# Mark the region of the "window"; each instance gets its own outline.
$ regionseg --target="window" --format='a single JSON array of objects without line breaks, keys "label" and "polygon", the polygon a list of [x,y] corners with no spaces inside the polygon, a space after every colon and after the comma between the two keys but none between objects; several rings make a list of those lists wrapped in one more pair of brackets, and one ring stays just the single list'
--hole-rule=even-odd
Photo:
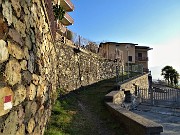
[{"label": "window", "polygon": [[128,61],[131,61],[132,63],[132,56],[128,56]]},{"label": "window", "polygon": [[138,53],[138,57],[142,57],[142,53]]}]

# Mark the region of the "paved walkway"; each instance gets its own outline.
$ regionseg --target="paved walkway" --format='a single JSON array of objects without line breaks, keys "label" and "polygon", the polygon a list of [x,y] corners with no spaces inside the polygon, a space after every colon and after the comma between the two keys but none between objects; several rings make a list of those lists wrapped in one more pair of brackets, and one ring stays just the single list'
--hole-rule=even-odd
[{"label": "paved walkway", "polygon": [[133,112],[142,116],[149,119],[153,120],[153,121],[163,125],[163,133],[160,134],[163,135],[180,135],[180,109],[173,110],[170,108],[158,107],[143,105],[139,105],[137,109],[138,110],[133,110]]}]

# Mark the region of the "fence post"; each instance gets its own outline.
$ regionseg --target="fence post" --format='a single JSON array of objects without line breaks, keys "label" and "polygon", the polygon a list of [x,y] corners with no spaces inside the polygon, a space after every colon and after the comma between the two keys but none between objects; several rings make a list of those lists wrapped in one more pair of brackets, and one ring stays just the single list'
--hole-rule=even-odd
[{"label": "fence post", "polygon": [[179,105],[179,99],[178,101],[179,97],[179,90],[175,90],[177,91],[177,102]]},{"label": "fence post", "polygon": [[150,95],[151,105],[154,105],[153,96],[153,89],[154,88],[150,87]]}]

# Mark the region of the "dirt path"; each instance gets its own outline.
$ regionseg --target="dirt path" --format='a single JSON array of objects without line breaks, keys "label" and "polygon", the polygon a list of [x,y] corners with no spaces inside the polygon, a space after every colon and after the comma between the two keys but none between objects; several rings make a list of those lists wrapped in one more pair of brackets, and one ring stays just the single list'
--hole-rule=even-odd
[{"label": "dirt path", "polygon": [[98,118],[95,114],[91,112],[85,104],[80,101],[78,101],[78,106],[81,108],[82,112],[86,118],[87,121],[89,121],[89,123],[93,123],[93,129],[91,130],[97,131],[95,132],[99,135],[115,135],[115,132],[111,130],[110,130],[105,126],[103,125],[103,121]]},{"label": "dirt path", "polygon": [[114,86],[115,80],[116,79],[112,80],[105,80],[89,86],[81,88],[81,89],[74,91],[58,99],[53,109],[51,119],[48,128],[45,135],[60,135],[58,134],[67,135],[125,135],[126,130],[121,124],[117,122],[113,116],[110,113],[106,107],[104,103],[104,96],[112,90]]}]

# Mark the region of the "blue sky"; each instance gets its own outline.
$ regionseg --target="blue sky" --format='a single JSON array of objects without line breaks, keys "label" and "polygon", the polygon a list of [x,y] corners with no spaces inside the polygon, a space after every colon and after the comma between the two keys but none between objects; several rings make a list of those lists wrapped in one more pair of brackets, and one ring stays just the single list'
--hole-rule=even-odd
[{"label": "blue sky", "polygon": [[75,24],[69,27],[73,32],[77,33],[86,38],[93,41],[99,42],[103,41],[126,42],[137,43],[140,45],[145,45],[149,46],[153,48],[153,50],[149,52],[149,66],[155,79],[162,78],[160,75],[160,69],[166,65],[170,65],[180,72],[180,54],[178,57],[178,51],[180,44],[180,0],[71,0],[75,6],[75,11],[69,14],[74,18]]}]

